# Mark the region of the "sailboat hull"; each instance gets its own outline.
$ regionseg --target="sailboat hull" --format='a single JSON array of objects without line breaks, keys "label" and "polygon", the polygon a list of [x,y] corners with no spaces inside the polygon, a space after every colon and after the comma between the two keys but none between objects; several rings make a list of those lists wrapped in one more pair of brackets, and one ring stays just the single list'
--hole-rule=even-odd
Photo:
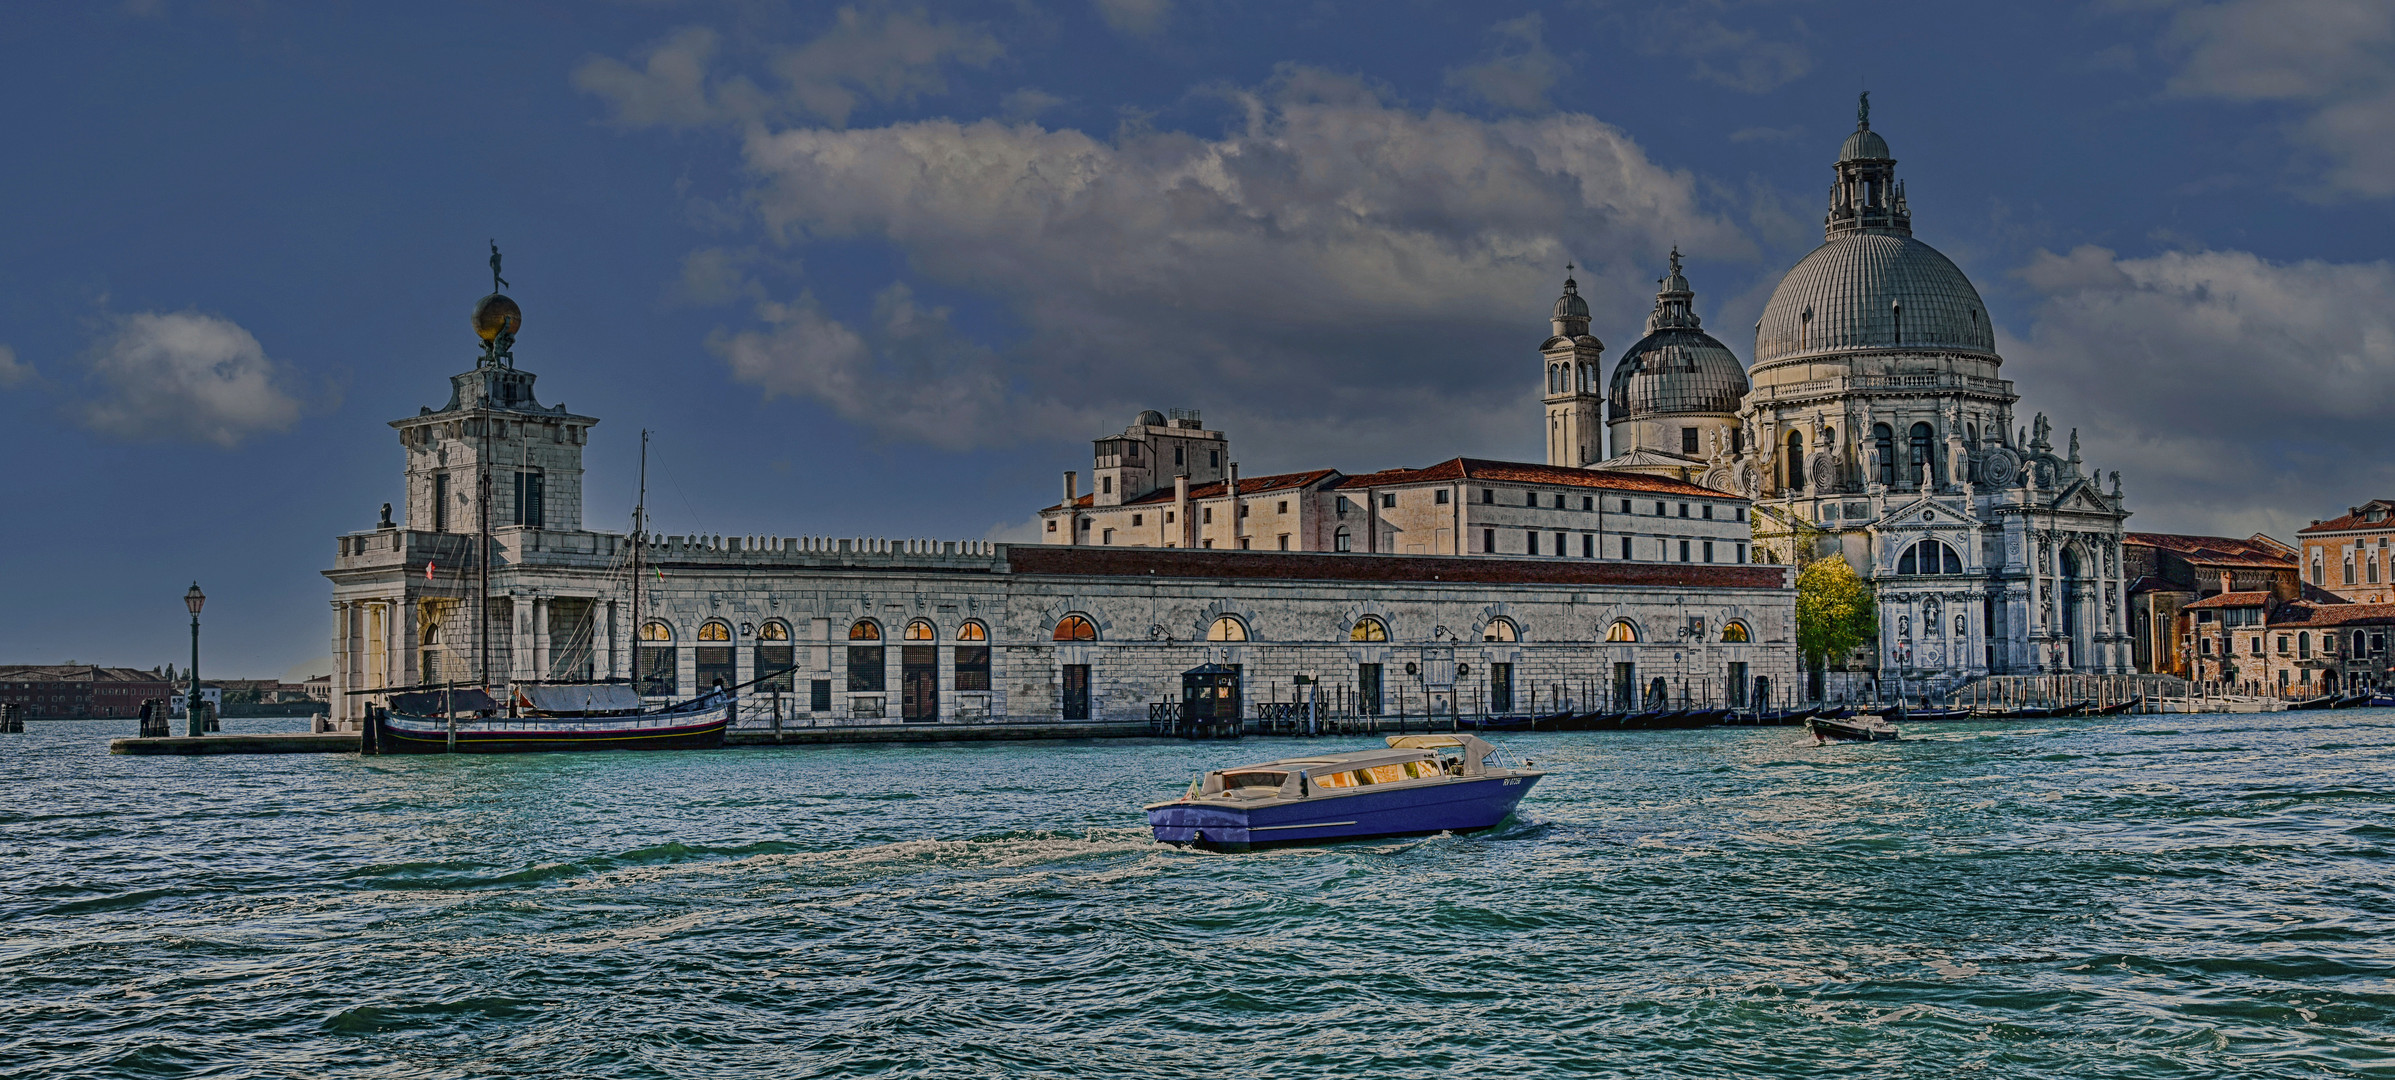
[{"label": "sailboat hull", "polygon": [[453,742],[449,718],[376,711],[369,720],[372,752],[387,754],[505,753],[605,750],[677,750],[710,749],[723,747],[732,706],[726,703],[699,710],[629,716],[578,718],[538,717],[458,718]]}]

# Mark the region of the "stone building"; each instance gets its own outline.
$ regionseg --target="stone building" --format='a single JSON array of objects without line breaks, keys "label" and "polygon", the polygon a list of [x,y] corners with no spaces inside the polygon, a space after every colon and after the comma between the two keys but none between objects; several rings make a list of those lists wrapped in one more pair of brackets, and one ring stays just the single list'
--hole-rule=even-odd
[{"label": "stone building", "polygon": [[2395,563],[2390,563],[2390,538],[2395,536],[2395,501],[2373,500],[2328,521],[2315,521],[2297,532],[2306,583],[2328,591],[2348,601],[2372,603],[2395,602]]},{"label": "stone building", "polygon": [[1079,492],[1077,473],[1064,474],[1064,500],[1041,511],[1043,543],[1072,546],[1193,548],[1421,555],[1497,555],[1571,559],[1732,564],[1750,561],[1748,503],[1739,496],[1661,475],[1459,457],[1429,466],[1350,475],[1332,468],[1243,478],[1222,433],[1201,428],[1195,411],[1176,410],[1171,417],[1148,411],[1122,432],[1095,440],[1095,491]]},{"label": "stone building", "polygon": [[[2282,600],[2294,601],[2302,596],[2295,549],[2259,533],[2243,540],[2225,537],[2131,532],[2124,537],[2124,575],[2128,580],[2129,616],[2133,663],[2137,671],[2194,677],[2194,662],[2199,644],[2194,617],[2183,619],[2181,613],[2190,603],[2226,593],[2263,593]],[[2226,614],[2202,616],[2205,623],[2236,616]]]},{"label": "stone building", "polygon": [[1150,705],[1178,694],[1180,673],[1209,661],[1240,669],[1247,701],[1297,700],[1300,687],[1354,713],[1506,711],[1651,698],[1741,704],[1761,687],[1785,693],[1795,672],[1792,570],[1748,564],[1744,500],[1668,478],[1460,458],[1423,470],[1238,479],[1224,439],[1189,416],[1143,415],[1126,435],[1099,441],[1097,491],[1051,508],[1063,539],[1035,545],[767,536],[651,536],[587,529],[581,515],[582,452],[598,420],[543,403],[510,352],[517,316],[486,321],[497,294],[476,310],[487,349],[442,405],[395,422],[407,486],[403,517],[338,537],[332,584],[334,718],[352,722],[386,690],[459,682],[503,688],[522,680],[630,679],[652,701],[751,683],[744,706],[807,723],[1067,719],[1146,720]]},{"label": "stone building", "polygon": [[135,717],[145,699],[170,699],[179,692],[162,671],[75,664],[0,666],[0,703],[20,705],[27,716],[61,718]]},{"label": "stone building", "polygon": [[1882,638],[1868,666],[1933,687],[1988,673],[2130,671],[2135,657],[2127,627],[2123,545],[2126,511],[2116,472],[2108,492],[2081,460],[2075,431],[2059,449],[2044,415],[2016,430],[2014,385],[2002,375],[1990,319],[1976,288],[1950,260],[1913,236],[1908,198],[1887,141],[1869,127],[1867,105],[1834,161],[1824,242],[1783,275],[1756,325],[1754,355],[1742,396],[1731,402],[1733,359],[1697,327],[1685,278],[1674,267],[1649,322],[1651,333],[1673,331],[1676,343],[1661,363],[1633,349],[1616,370],[1609,426],[1616,438],[1607,468],[1655,472],[1754,498],[1756,549],[1766,560],[1796,562],[1836,554],[1873,583],[1880,599]]}]

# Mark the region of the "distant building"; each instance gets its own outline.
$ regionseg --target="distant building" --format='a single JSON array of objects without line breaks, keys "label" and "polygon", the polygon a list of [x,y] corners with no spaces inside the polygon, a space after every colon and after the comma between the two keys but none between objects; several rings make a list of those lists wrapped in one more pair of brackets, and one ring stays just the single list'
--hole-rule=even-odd
[{"label": "distant building", "polygon": [[2333,520],[2317,521],[2297,532],[2306,583],[2327,590],[2348,601],[2363,603],[2395,602],[2395,564],[2390,564],[2390,539],[2395,537],[2395,500],[2372,500]]},{"label": "distant building", "polygon": [[[2193,663],[2198,643],[2195,620],[2181,620],[2181,612],[2193,602],[2227,593],[2256,593],[2292,602],[2301,596],[2296,549],[2260,533],[2244,539],[2210,536],[2130,532],[2123,537],[2124,575],[2128,578],[2129,622],[2136,671],[2195,677]],[[2244,618],[2216,605],[2202,610],[2213,613],[2207,623],[2222,618]]]},{"label": "distant building", "polygon": [[27,716],[55,718],[136,717],[144,700],[171,697],[176,691],[160,671],[87,665],[0,665],[0,701],[22,705]]}]

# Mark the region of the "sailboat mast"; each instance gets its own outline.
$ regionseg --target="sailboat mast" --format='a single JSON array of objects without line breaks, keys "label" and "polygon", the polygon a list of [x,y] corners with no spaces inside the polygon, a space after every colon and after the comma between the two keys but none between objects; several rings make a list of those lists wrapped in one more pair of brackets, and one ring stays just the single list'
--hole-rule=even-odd
[{"label": "sailboat mast", "polygon": [[637,693],[639,676],[637,671],[639,642],[642,623],[640,603],[641,555],[645,534],[645,487],[646,455],[650,432],[643,428],[641,435],[637,498],[633,521],[631,591],[632,662],[629,672]]}]

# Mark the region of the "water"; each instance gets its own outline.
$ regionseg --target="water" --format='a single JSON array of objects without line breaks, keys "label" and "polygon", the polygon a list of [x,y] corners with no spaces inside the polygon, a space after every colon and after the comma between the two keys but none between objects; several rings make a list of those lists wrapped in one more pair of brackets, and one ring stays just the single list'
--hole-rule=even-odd
[{"label": "water", "polygon": [[1720,1077],[1727,1076],[2256,1077],[2395,1076],[2394,711],[1920,725],[1903,743],[1813,747],[1792,729],[1511,736],[1505,747],[1554,771],[1501,832],[1228,856],[1166,850],[1148,842],[1137,805],[1174,795],[1202,767],[1366,740],[850,747],[483,758],[117,758],[103,748],[131,722],[39,723],[0,751],[0,1076]]}]

